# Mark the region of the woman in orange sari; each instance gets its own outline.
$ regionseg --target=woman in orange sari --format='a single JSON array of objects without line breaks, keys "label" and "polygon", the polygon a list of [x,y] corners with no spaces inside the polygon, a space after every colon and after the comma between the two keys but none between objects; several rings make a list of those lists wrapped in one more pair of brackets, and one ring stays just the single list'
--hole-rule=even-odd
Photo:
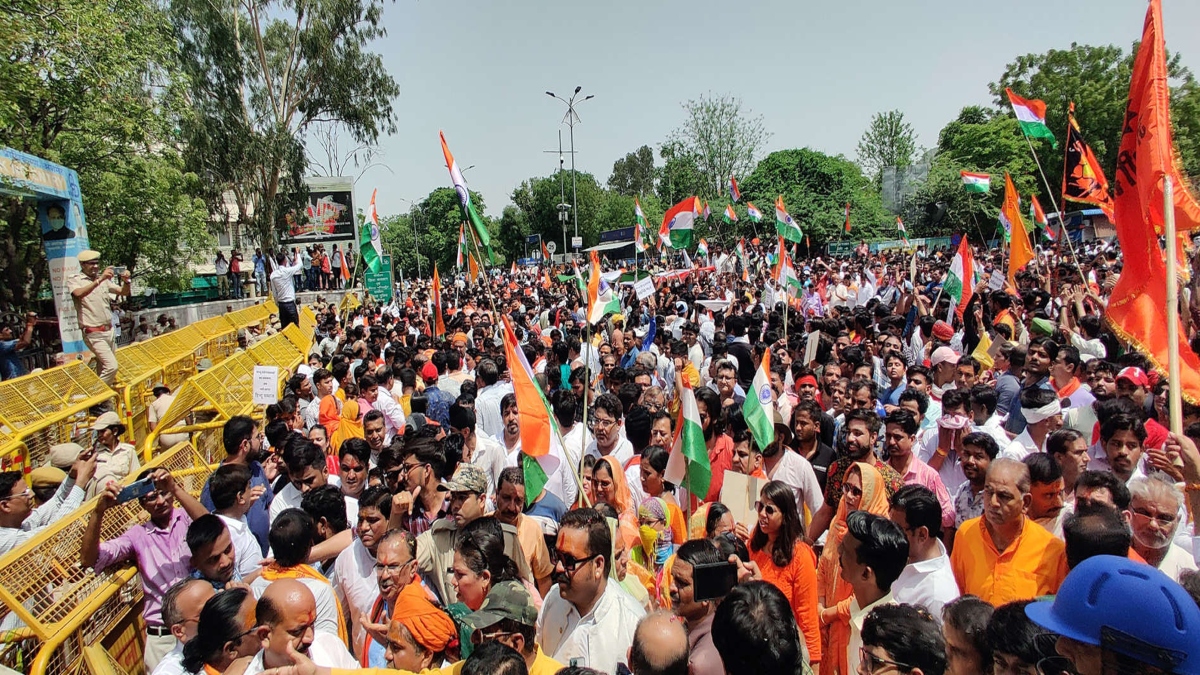
[{"label": "woman in orange sari", "polygon": [[636,510],[625,476],[617,459],[610,455],[598,459],[592,471],[592,479],[595,501],[609,504],[618,513],[619,532],[626,550],[631,550],[640,543],[639,526]]},{"label": "woman in orange sari", "polygon": [[364,430],[357,398],[348,398],[342,405],[340,418],[337,430],[330,439],[330,451],[336,455],[342,443],[351,438],[364,438]]},{"label": "woman in orange sari", "polygon": [[820,666],[820,675],[853,675],[848,669],[848,649],[850,630],[850,609],[853,589],[849,583],[841,579],[838,549],[847,531],[846,519],[849,513],[860,510],[886,518],[889,512],[885,483],[879,471],[869,464],[858,462],[850,467],[843,482],[843,495],[817,567],[818,613],[822,636],[822,660]]}]

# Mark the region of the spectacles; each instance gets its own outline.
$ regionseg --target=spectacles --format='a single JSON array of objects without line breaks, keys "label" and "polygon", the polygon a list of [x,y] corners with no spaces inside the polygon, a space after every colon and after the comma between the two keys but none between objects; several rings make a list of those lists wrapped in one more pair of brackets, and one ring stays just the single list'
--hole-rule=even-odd
[{"label": "spectacles", "polygon": [[605,418],[593,417],[595,427],[610,428],[616,424],[617,420],[610,418]]},{"label": "spectacles", "polygon": [[411,560],[404,563],[398,564],[389,564],[375,563],[373,567],[375,574],[396,574],[402,571],[406,567],[415,561]]},{"label": "spectacles", "polygon": [[1134,516],[1153,521],[1165,528],[1170,528],[1174,526],[1176,521],[1176,515],[1170,514],[1161,514],[1155,515],[1141,509],[1130,509]]},{"label": "spectacles", "polygon": [[843,491],[847,494],[853,497],[857,498],[861,498],[863,494],[862,489],[856,486],[845,484],[843,486]]},{"label": "spectacles", "polygon": [[887,666],[890,666],[905,671],[909,671],[914,670],[912,666],[894,661],[889,660],[879,657],[868,651],[865,646],[859,648],[860,661],[869,673],[873,673]]},{"label": "spectacles", "polygon": [[161,499],[168,499],[172,496],[170,492],[158,490],[156,490],[140,497],[139,498],[140,503],[146,504],[148,503],[152,503]]},{"label": "spectacles", "polygon": [[582,566],[594,560],[594,556],[580,558],[576,558],[555,548],[549,549],[554,552],[555,562],[563,567],[565,574],[572,575]]},{"label": "spectacles", "polygon": [[764,512],[768,515],[773,515],[778,512],[778,509],[774,506],[770,504],[767,504],[761,501],[755,501],[755,508],[756,512]]},{"label": "spectacles", "polygon": [[23,491],[15,494],[10,495],[0,498],[0,502],[5,501],[16,498],[23,498],[28,499],[32,498],[33,494],[32,490],[27,487]]}]

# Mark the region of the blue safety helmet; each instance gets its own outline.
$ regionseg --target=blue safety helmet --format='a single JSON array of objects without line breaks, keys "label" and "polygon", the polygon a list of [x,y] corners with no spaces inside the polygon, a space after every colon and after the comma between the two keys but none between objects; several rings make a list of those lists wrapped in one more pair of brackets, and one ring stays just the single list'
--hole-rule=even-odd
[{"label": "blue safety helmet", "polygon": [[1028,618],[1043,628],[1081,643],[1108,648],[1115,652],[1180,675],[1200,675],[1200,607],[1182,587],[1156,568],[1111,555],[1102,555],[1086,559],[1069,573],[1054,599],[1030,603],[1025,609]]}]

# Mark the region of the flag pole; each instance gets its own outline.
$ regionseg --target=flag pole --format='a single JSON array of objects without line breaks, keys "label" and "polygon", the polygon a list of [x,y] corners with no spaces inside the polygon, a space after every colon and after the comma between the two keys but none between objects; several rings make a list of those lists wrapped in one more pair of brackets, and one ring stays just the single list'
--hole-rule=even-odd
[{"label": "flag pole", "polygon": [[[1047,179],[1037,154],[1028,135],[1022,127],[1022,134],[1026,141],[1039,172],[1043,185],[1047,190],[1047,195],[1059,216],[1060,230],[1060,236],[1066,236],[1068,245],[1074,264],[1081,277],[1081,281],[1086,287],[1087,279],[1080,265],[1068,233],[1065,228],[1065,214],[1062,208],[1062,200],[1056,199]],[[1034,256],[1035,264],[1039,257]]]},{"label": "flag pole", "polygon": [[1178,333],[1179,329],[1177,250],[1176,230],[1173,197],[1173,183],[1171,173],[1166,171],[1164,178],[1163,200],[1165,233],[1166,239],[1166,292],[1168,345],[1169,411],[1170,428],[1173,433],[1182,434],[1182,406],[1180,382],[1180,359]]}]

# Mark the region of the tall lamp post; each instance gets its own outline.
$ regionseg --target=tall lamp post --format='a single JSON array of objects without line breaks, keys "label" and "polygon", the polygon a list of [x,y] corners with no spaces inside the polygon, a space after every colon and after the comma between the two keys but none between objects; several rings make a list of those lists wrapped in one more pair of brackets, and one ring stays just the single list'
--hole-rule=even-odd
[{"label": "tall lamp post", "polygon": [[[570,152],[572,160],[572,183],[573,201],[572,206],[574,225],[574,237],[578,239],[578,217],[575,162],[575,152],[573,140],[573,129],[575,124],[581,121],[575,110],[576,99],[583,87],[577,86],[569,99],[565,99],[549,91],[544,92],[549,96],[558,100],[567,105],[567,112],[563,121],[568,124],[570,131]],[[594,98],[594,95],[588,95],[577,102],[581,103]]]},{"label": "tall lamp post", "polygon": [[419,223],[416,214],[421,214],[423,217],[423,210],[417,202],[404,198],[399,199],[410,204],[410,208],[413,213],[413,224],[414,244],[416,256],[417,270],[417,278],[420,279],[421,275],[421,263],[419,245],[419,231],[418,227]]}]

